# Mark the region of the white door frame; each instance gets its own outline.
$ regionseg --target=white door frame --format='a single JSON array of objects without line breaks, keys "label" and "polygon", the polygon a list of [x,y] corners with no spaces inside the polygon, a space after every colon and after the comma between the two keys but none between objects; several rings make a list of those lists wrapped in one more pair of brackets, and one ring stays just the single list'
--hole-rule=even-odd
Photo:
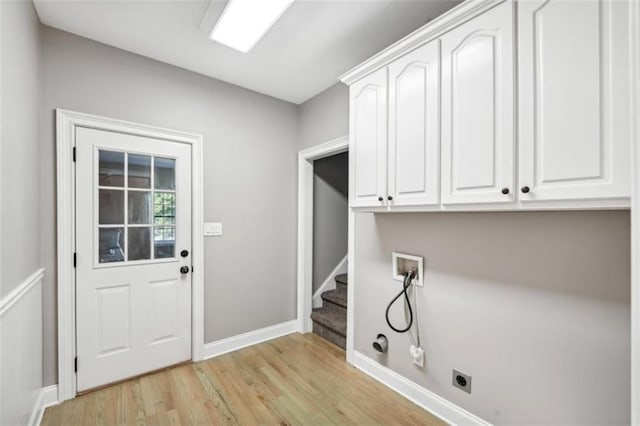
[{"label": "white door frame", "polygon": [[631,293],[631,425],[640,425],[640,2],[632,0],[630,21],[631,27],[631,69],[632,91],[632,124],[633,128],[632,139],[632,177],[631,238],[632,249],[631,266],[632,270]]},{"label": "white door frame", "polygon": [[[304,333],[312,331],[312,323],[310,316],[312,309],[313,226],[313,192],[314,161],[323,158],[348,151],[349,147],[349,136],[341,137],[307,149],[299,151],[298,158],[298,231],[297,254],[297,318],[299,331]],[[349,207],[348,228],[348,284],[346,351],[346,361],[353,364],[354,342],[354,290],[353,257],[354,249],[354,211]],[[354,189],[350,187],[349,192]]]},{"label": "white door frame", "polygon": [[75,171],[73,153],[76,144],[75,137],[75,127],[86,127],[101,130],[159,139],[191,145],[192,167],[192,262],[194,270],[192,277],[192,361],[203,360],[204,334],[203,278],[204,263],[203,248],[203,191],[202,136],[194,134],[60,109],[56,109],[57,177],[57,263],[58,321],[58,398],[60,402],[74,398],[76,394],[76,377],[74,362],[76,356],[75,289],[76,280],[73,259],[75,248]]}]

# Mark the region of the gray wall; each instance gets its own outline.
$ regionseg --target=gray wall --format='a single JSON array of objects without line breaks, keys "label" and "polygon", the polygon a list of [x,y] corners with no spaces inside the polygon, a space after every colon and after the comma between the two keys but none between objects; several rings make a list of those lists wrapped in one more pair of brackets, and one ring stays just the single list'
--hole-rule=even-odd
[{"label": "gray wall", "polygon": [[[356,214],[356,270],[355,345],[357,350],[475,414],[497,424],[624,424],[629,422],[630,285],[629,212],[538,212],[492,213]],[[411,362],[408,337],[391,332],[384,320],[385,306],[400,289],[400,284],[390,279],[391,251],[403,251],[425,257],[425,287],[419,292],[418,307],[423,345],[426,352],[425,369],[416,368]],[[348,90],[342,86],[335,86],[302,105],[300,134],[305,135],[300,145],[305,148],[348,132]],[[450,386],[452,367],[473,374],[473,393],[469,395]],[[390,337],[390,353],[378,359],[370,343],[379,331]]]},{"label": "gray wall", "polygon": [[[0,232],[1,236],[0,255],[0,298],[5,296],[41,267],[40,258],[40,160],[41,48],[40,25],[31,0],[14,1],[0,1],[0,172]],[[40,284],[36,283],[6,311],[0,315],[0,424],[5,425],[27,424],[33,407],[42,387],[42,301]]]},{"label": "gray wall", "polygon": [[6,295],[40,267],[40,142],[41,58],[40,25],[31,0],[2,2],[1,37],[2,41],[1,88],[1,160],[0,191],[1,214],[0,229],[2,233],[0,259],[0,297]]},{"label": "gray wall", "polygon": [[343,136],[348,135],[348,90],[347,86],[341,83],[337,83],[328,89],[307,101],[299,106],[298,122],[299,130],[299,149],[303,149],[317,145]]},{"label": "gray wall", "polygon": [[[511,213],[358,215],[356,243],[356,349],[445,398],[494,424],[628,424],[630,408],[630,302],[629,212],[519,212]],[[408,336],[395,334],[386,325],[384,314],[387,304],[400,289],[402,284],[391,280],[390,263],[392,250],[423,256],[425,260],[425,285],[418,293],[419,322],[427,368],[415,368],[410,361]],[[472,395],[456,390],[451,384],[452,367],[473,375]],[[391,343],[388,355],[379,357],[370,345],[378,332],[386,333]]]},{"label": "gray wall", "polygon": [[347,255],[348,243],[348,153],[342,153],[314,161],[313,245],[313,291],[315,292],[338,264]]},{"label": "gray wall", "polygon": [[204,140],[205,221],[224,222],[224,237],[205,238],[205,343],[294,319],[296,314],[295,273],[295,216],[297,106],[66,33],[45,27],[43,31],[44,49],[44,130],[42,152],[42,202],[43,206],[42,257],[48,273],[43,291],[45,334],[45,384],[56,383],[55,241],[55,135],[54,108],[62,108],[203,134]]}]

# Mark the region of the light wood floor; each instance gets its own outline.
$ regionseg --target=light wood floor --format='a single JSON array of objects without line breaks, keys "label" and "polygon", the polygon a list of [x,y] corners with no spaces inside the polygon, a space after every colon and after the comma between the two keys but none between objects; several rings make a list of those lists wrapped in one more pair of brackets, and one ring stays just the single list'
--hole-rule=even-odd
[{"label": "light wood floor", "polygon": [[344,360],[344,351],[312,334],[293,334],[195,364],[184,365],[98,390],[45,410],[42,425],[116,425],[125,424],[174,425],[215,424],[254,425],[260,424],[299,425],[351,424],[364,425],[443,425],[442,421],[347,364]]}]

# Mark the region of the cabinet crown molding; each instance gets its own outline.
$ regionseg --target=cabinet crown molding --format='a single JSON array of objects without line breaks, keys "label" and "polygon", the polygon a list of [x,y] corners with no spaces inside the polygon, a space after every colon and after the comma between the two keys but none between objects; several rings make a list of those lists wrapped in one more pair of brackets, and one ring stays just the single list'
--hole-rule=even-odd
[{"label": "cabinet crown molding", "polygon": [[430,21],[422,27],[416,30],[340,76],[339,80],[345,84],[350,85],[369,74],[385,66],[414,49],[422,45],[474,17],[504,2],[514,0],[467,0],[462,3]]}]

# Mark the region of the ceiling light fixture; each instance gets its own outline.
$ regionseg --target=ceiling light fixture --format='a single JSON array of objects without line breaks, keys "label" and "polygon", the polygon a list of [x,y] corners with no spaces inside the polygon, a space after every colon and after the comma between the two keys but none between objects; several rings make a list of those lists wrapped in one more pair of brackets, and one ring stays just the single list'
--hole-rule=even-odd
[{"label": "ceiling light fixture", "polygon": [[251,50],[295,0],[229,0],[225,9],[212,31],[209,37],[213,40],[245,53]]}]

